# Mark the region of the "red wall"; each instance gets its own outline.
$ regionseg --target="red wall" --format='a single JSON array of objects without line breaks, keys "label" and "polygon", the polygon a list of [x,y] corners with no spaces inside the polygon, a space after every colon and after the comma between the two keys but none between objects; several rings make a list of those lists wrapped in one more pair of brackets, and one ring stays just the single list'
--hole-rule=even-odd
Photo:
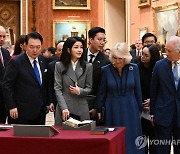
[{"label": "red wall", "polygon": [[[91,2],[91,10],[63,10],[57,9],[59,10],[53,10],[52,7],[52,0],[36,0],[36,27],[37,31],[41,33],[44,39],[43,49],[53,45],[53,20],[86,20],[90,21],[91,25],[90,24],[91,27],[96,26],[99,24],[98,19],[100,16],[98,9],[98,0],[90,0]],[[28,5],[29,5],[28,16],[28,30],[30,33],[32,26],[32,0],[29,0]]]},{"label": "red wall", "polygon": [[153,2],[150,0],[151,1],[151,5],[150,7],[142,8],[138,8],[138,4],[139,0],[131,0],[130,3],[130,44],[134,43],[137,38],[139,38],[139,28],[148,27],[148,32],[154,32],[153,21],[153,11],[152,7],[156,7],[162,5],[168,4],[171,3],[180,2],[180,0],[161,0]]}]

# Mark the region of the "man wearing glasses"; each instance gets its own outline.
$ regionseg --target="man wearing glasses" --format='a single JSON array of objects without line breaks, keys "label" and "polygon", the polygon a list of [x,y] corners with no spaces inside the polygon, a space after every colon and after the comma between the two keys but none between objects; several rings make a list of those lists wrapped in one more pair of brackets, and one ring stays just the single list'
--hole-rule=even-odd
[{"label": "man wearing glasses", "polygon": [[92,119],[96,120],[97,116],[95,108],[96,106],[96,98],[98,90],[98,86],[100,79],[101,67],[109,63],[110,63],[108,56],[103,53],[103,51],[104,47],[107,42],[105,33],[105,29],[104,29],[100,27],[92,27],[94,28],[90,29],[88,33],[89,37],[89,48],[86,50],[85,57],[84,57],[87,62],[92,63],[93,67],[93,89],[90,95],[88,96],[87,101],[88,101],[91,118]]},{"label": "man wearing glasses", "polygon": [[[148,44],[156,44],[157,40],[157,38],[154,34],[150,33],[147,33],[143,35],[142,40],[142,45],[144,46]],[[134,60],[133,58],[131,62],[133,63],[137,63],[136,64],[140,62],[140,56],[135,57]]]}]

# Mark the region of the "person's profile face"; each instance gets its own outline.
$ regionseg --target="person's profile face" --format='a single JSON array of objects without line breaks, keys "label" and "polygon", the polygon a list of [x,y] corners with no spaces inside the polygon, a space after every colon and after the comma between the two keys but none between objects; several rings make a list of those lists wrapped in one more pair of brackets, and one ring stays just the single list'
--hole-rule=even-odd
[{"label": "person's profile face", "polygon": [[1,46],[5,43],[6,37],[6,33],[5,29],[1,28],[0,29],[0,46]]},{"label": "person's profile face", "polygon": [[42,45],[40,40],[39,39],[35,39],[31,38],[28,40],[28,44],[26,46],[26,51],[29,56],[33,59],[37,58],[41,53],[41,47]]},{"label": "person's profile face", "polygon": [[60,58],[62,53],[63,46],[64,42],[60,42],[57,46],[56,49],[56,53],[55,51],[56,56]]},{"label": "person's profile face", "polygon": [[95,50],[96,52],[100,51],[103,51],[103,49],[105,45],[107,42],[106,37],[104,33],[99,32],[99,34],[98,32],[94,38],[90,38],[89,42],[90,40],[90,44],[94,51]]},{"label": "person's profile face", "polygon": [[155,38],[152,36],[145,38],[143,44],[144,45],[151,44],[155,44],[156,42],[155,43]]},{"label": "person's profile face", "polygon": [[145,63],[149,63],[151,59],[151,55],[149,51],[149,48],[145,47],[146,48],[143,48],[141,59],[141,62]]},{"label": "person's profile face", "polygon": [[178,61],[180,58],[180,53],[178,52],[174,49],[175,45],[174,42],[170,41],[168,41],[165,46],[166,55],[169,61]]}]

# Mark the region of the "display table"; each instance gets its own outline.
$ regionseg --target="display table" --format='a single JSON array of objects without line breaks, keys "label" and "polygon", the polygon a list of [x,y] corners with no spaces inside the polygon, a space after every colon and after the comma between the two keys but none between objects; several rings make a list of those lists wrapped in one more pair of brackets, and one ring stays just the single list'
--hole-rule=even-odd
[{"label": "display table", "polygon": [[89,131],[66,130],[62,130],[61,126],[56,128],[60,131],[60,133],[52,137],[21,137],[13,136],[13,129],[11,129],[7,131],[1,131],[0,134],[0,154],[55,154],[107,154],[125,154],[125,128],[123,127],[119,128],[115,131],[114,132],[110,132],[104,135],[91,135]]}]

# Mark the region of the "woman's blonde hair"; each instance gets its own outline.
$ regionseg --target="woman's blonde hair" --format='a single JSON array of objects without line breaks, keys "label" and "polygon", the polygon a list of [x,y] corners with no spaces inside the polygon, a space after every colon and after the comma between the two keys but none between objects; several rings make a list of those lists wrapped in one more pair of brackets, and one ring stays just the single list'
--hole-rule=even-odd
[{"label": "woman's blonde hair", "polygon": [[128,49],[128,47],[126,43],[122,42],[118,42],[111,50],[110,55],[109,57],[111,62],[112,62],[112,56],[116,56],[120,58],[124,58],[125,60],[125,64],[129,64],[132,58],[132,57]]}]

